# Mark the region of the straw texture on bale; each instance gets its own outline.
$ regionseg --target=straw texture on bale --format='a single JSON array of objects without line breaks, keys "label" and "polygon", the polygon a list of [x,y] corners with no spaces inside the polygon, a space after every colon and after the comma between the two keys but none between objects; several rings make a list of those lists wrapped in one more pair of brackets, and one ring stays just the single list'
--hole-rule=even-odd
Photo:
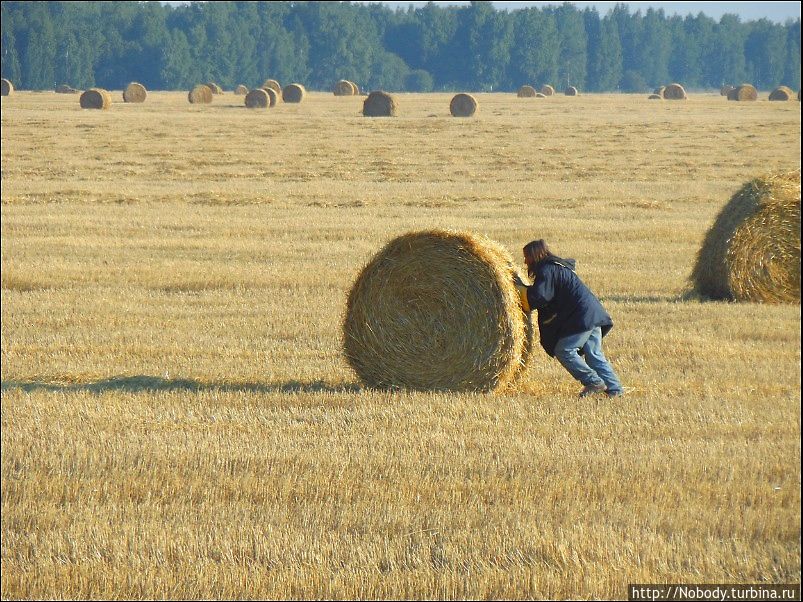
[{"label": "straw texture on bale", "polygon": [[526,85],[522,85],[519,89],[517,93],[517,97],[522,98],[528,98],[535,97],[536,91],[532,86]]},{"label": "straw texture on bale", "polygon": [[123,93],[123,100],[127,103],[141,103],[145,101],[147,96],[147,90],[143,85],[136,82],[131,82],[126,88]]},{"label": "straw texture on bale", "polygon": [[270,107],[274,107],[280,99],[280,94],[273,89],[268,87],[265,87],[261,90],[265,91],[268,96]]},{"label": "straw texture on bale", "polygon": [[750,84],[743,84],[732,89],[727,95],[727,99],[730,101],[756,101],[758,98],[758,93],[755,87]]},{"label": "straw texture on bale", "polygon": [[55,88],[55,92],[57,93],[68,94],[66,93],[72,94],[79,93],[80,91],[65,84],[61,84]]},{"label": "straw texture on bale", "polygon": [[555,90],[551,85],[547,84],[544,84],[540,89],[540,93],[544,95],[545,96],[551,96],[555,94]]},{"label": "straw texture on bale", "polygon": [[397,116],[398,105],[394,97],[383,91],[372,91],[365,100],[363,104],[363,115],[371,117],[392,116]]},{"label": "straw texture on bale", "polygon": [[260,87],[264,89],[269,88],[275,91],[279,100],[282,100],[282,88],[280,84],[277,80],[273,79],[267,79]]},{"label": "straw texture on bale", "polygon": [[579,93],[576,87],[570,86],[565,89],[564,94],[564,95],[569,96],[575,96],[579,95]]},{"label": "straw texture on bale", "polygon": [[3,78],[0,81],[0,95],[7,96],[13,93],[14,89],[13,85],[10,80]]},{"label": "straw texture on bale", "polygon": [[469,117],[474,115],[478,108],[478,103],[475,97],[466,93],[457,93],[452,99],[450,103],[450,113],[456,117]]},{"label": "straw texture on bale", "polygon": [[769,96],[769,101],[789,101],[793,99],[795,95],[792,89],[786,86],[780,86],[772,91]]},{"label": "straw texture on bale", "polygon": [[245,85],[241,84],[235,88],[234,93],[234,94],[239,95],[246,95],[249,91],[249,90]]},{"label": "straw texture on bale", "polygon": [[676,83],[672,83],[665,87],[663,94],[664,99],[671,100],[687,100],[687,94],[682,85]]},{"label": "straw texture on bale", "polygon": [[303,85],[296,83],[292,83],[282,89],[282,98],[285,103],[301,103],[305,96],[306,91]]},{"label": "straw texture on bale", "polygon": [[691,279],[696,293],[709,298],[771,303],[800,303],[801,255],[800,170],[794,172],[773,174],[755,179],[744,185],[730,200],[720,213],[705,238],[698,255]]},{"label": "straw texture on bale", "polygon": [[88,109],[109,109],[112,103],[111,95],[106,90],[98,88],[91,88],[81,94],[79,101],[81,108]]},{"label": "straw texture on bale", "polygon": [[721,96],[725,96],[727,97],[731,92],[731,91],[735,89],[734,86],[728,85],[726,84],[721,87],[720,92]]},{"label": "straw texture on bale", "polygon": [[212,90],[206,84],[202,84],[194,87],[188,94],[188,99],[191,104],[207,104],[212,102],[213,96]]},{"label": "straw texture on bale", "polygon": [[404,388],[418,390],[487,391],[497,390],[512,382],[520,371],[528,354],[531,330],[512,280],[516,270],[511,255],[494,241],[469,233],[444,230],[405,233],[389,243],[362,269],[349,294],[343,329],[344,352],[348,362],[367,386],[379,388]]},{"label": "straw texture on bale", "polygon": [[248,108],[270,108],[270,99],[267,92],[263,89],[258,88],[248,92],[244,100],[245,106]]},{"label": "straw texture on bale", "polygon": [[223,94],[223,90],[219,85],[214,82],[207,82],[205,85],[209,87],[213,94],[218,95]]},{"label": "straw texture on bale", "polygon": [[666,86],[660,86],[654,90],[653,94],[656,95],[660,96],[662,98],[664,97],[664,93],[666,89]]},{"label": "straw texture on bale", "polygon": [[648,96],[648,99],[653,100],[663,100],[663,96],[658,94],[652,94]]},{"label": "straw texture on bale", "polygon": [[340,80],[334,85],[333,92],[335,96],[353,96],[355,93],[355,87],[353,83],[347,80]]}]

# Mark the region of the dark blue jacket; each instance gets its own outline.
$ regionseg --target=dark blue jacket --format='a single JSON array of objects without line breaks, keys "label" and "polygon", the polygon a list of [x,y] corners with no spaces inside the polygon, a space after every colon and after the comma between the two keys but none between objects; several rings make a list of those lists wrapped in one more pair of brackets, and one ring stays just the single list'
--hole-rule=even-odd
[{"label": "dark blue jacket", "polygon": [[600,302],[574,272],[575,264],[574,259],[564,259],[554,256],[550,256],[535,265],[535,283],[527,288],[528,301],[531,309],[538,310],[538,321],[541,345],[550,356],[554,356],[554,352],[557,341],[563,337],[591,330],[599,325],[604,336],[613,326],[613,321]]}]

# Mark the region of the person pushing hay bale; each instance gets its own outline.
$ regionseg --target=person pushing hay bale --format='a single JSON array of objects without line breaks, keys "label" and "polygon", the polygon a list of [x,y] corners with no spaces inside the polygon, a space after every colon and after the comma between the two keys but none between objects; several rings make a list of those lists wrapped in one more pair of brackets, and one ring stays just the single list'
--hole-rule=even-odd
[{"label": "person pushing hay bale", "polygon": [[461,391],[494,391],[510,384],[521,370],[529,349],[528,318],[523,310],[513,279],[517,274],[511,255],[496,242],[470,233],[447,230],[431,230],[407,233],[389,242],[362,270],[349,293],[343,329],[343,342],[346,359],[363,382],[369,387]]},{"label": "person pushing hay bale", "polygon": [[450,113],[456,117],[470,117],[474,115],[478,108],[478,102],[472,95],[465,93],[459,93],[454,96],[450,103]]},{"label": "person pushing hay bale", "polygon": [[147,90],[142,84],[135,82],[131,82],[126,88],[123,94],[123,100],[127,103],[141,103],[145,101],[147,96]]},{"label": "person pushing hay bale", "polygon": [[720,213],[705,238],[691,277],[695,292],[708,298],[767,303],[800,303],[801,251],[800,233],[801,223],[800,170],[792,172],[767,175],[748,182],[734,195]]},{"label": "person pushing hay bale", "polygon": [[111,95],[108,91],[98,88],[90,88],[81,94],[79,101],[81,108],[88,109],[109,109],[112,103]]},{"label": "person pushing hay bale", "polygon": [[363,104],[363,116],[373,117],[392,116],[396,116],[397,112],[398,106],[394,97],[382,91],[372,91],[366,98]]}]

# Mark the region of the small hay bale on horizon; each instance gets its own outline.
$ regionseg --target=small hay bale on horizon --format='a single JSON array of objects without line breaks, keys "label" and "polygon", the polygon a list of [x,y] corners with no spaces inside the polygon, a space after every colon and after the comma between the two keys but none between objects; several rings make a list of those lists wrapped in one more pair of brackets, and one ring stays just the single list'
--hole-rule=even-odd
[{"label": "small hay bale on horizon", "polygon": [[687,94],[684,88],[681,84],[676,83],[672,83],[665,87],[663,94],[663,98],[667,100],[687,100]]},{"label": "small hay bale on horizon", "polygon": [[524,85],[519,88],[517,95],[518,98],[530,98],[535,97],[536,93],[535,88],[529,85]]},{"label": "small hay bale on horizon", "polygon": [[61,84],[56,87],[54,91],[61,94],[73,94],[80,93],[81,91],[71,87],[66,84]]},{"label": "small hay bale on horizon", "polygon": [[81,94],[79,101],[81,108],[86,109],[109,109],[112,103],[111,94],[107,91],[100,88],[90,88]]},{"label": "small hay bale on horizon", "polygon": [[7,79],[3,78],[0,81],[0,96],[8,96],[14,93],[14,87],[11,81]]},{"label": "small hay bale on horizon", "polygon": [[301,103],[306,94],[306,90],[302,84],[293,83],[284,87],[281,94],[282,98],[285,103]]},{"label": "small hay bale on horizon", "polygon": [[800,170],[792,172],[771,174],[751,180],[739,189],[721,211],[706,235],[698,255],[690,280],[696,293],[710,299],[771,303],[800,303],[801,254]]},{"label": "small hay bale on horizon", "polygon": [[727,95],[727,101],[756,101],[758,98],[758,93],[755,87],[750,84],[741,84],[730,91]]},{"label": "small hay bale on horizon", "polygon": [[336,96],[351,96],[355,95],[355,85],[348,80],[340,80],[336,82],[333,88],[333,94]]},{"label": "small hay bale on horizon", "polygon": [[548,84],[544,84],[540,89],[540,93],[544,95],[545,96],[551,96],[555,95],[555,88]]},{"label": "small hay bale on horizon", "polygon": [[470,117],[474,115],[478,109],[478,103],[475,97],[466,93],[457,93],[452,99],[450,103],[450,113],[455,117]]},{"label": "small hay bale on horizon", "polygon": [[511,254],[492,240],[471,233],[446,230],[429,230],[404,234],[387,243],[361,271],[349,292],[343,328],[343,346],[346,359],[364,384],[371,388],[454,391],[497,391],[514,381],[528,356],[528,322],[512,279],[516,270]]},{"label": "small hay bale on horizon", "polygon": [[372,91],[364,101],[362,115],[369,117],[392,117],[397,115],[398,107],[395,97],[383,91]]},{"label": "small hay bale on horizon", "polygon": [[141,103],[145,101],[147,97],[147,90],[143,85],[137,82],[131,82],[126,88],[123,93],[123,101],[127,103]]},{"label": "small hay bale on horizon", "polygon": [[194,87],[188,94],[188,101],[192,104],[208,104],[212,102],[213,97],[213,93],[207,84],[201,84]]},{"label": "small hay bale on horizon", "polygon": [[579,92],[577,88],[573,86],[570,86],[565,89],[564,94],[566,96],[578,96]]},{"label": "small hay bale on horizon", "polygon": [[243,96],[248,94],[249,90],[245,85],[241,84],[240,84],[235,88],[234,93],[235,95],[239,95]]},{"label": "small hay bale on horizon", "polygon": [[784,85],[778,87],[771,92],[769,96],[769,101],[789,101],[793,99],[795,95],[792,89]]},{"label": "small hay bale on horizon", "polygon": [[258,88],[250,91],[246,95],[244,101],[245,106],[252,109],[259,108],[268,109],[271,105],[269,95],[264,89]]}]

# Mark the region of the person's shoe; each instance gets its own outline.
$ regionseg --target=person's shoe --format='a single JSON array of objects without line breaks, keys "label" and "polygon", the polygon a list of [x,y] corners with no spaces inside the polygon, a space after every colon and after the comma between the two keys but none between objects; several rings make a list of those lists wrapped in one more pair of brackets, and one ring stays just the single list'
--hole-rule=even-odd
[{"label": "person's shoe", "polygon": [[611,391],[606,391],[606,395],[609,397],[619,397],[624,395],[625,394],[624,390],[615,390]]},{"label": "person's shoe", "polygon": [[580,393],[579,396],[581,398],[592,395],[605,392],[608,387],[603,383],[592,385],[586,385]]}]

